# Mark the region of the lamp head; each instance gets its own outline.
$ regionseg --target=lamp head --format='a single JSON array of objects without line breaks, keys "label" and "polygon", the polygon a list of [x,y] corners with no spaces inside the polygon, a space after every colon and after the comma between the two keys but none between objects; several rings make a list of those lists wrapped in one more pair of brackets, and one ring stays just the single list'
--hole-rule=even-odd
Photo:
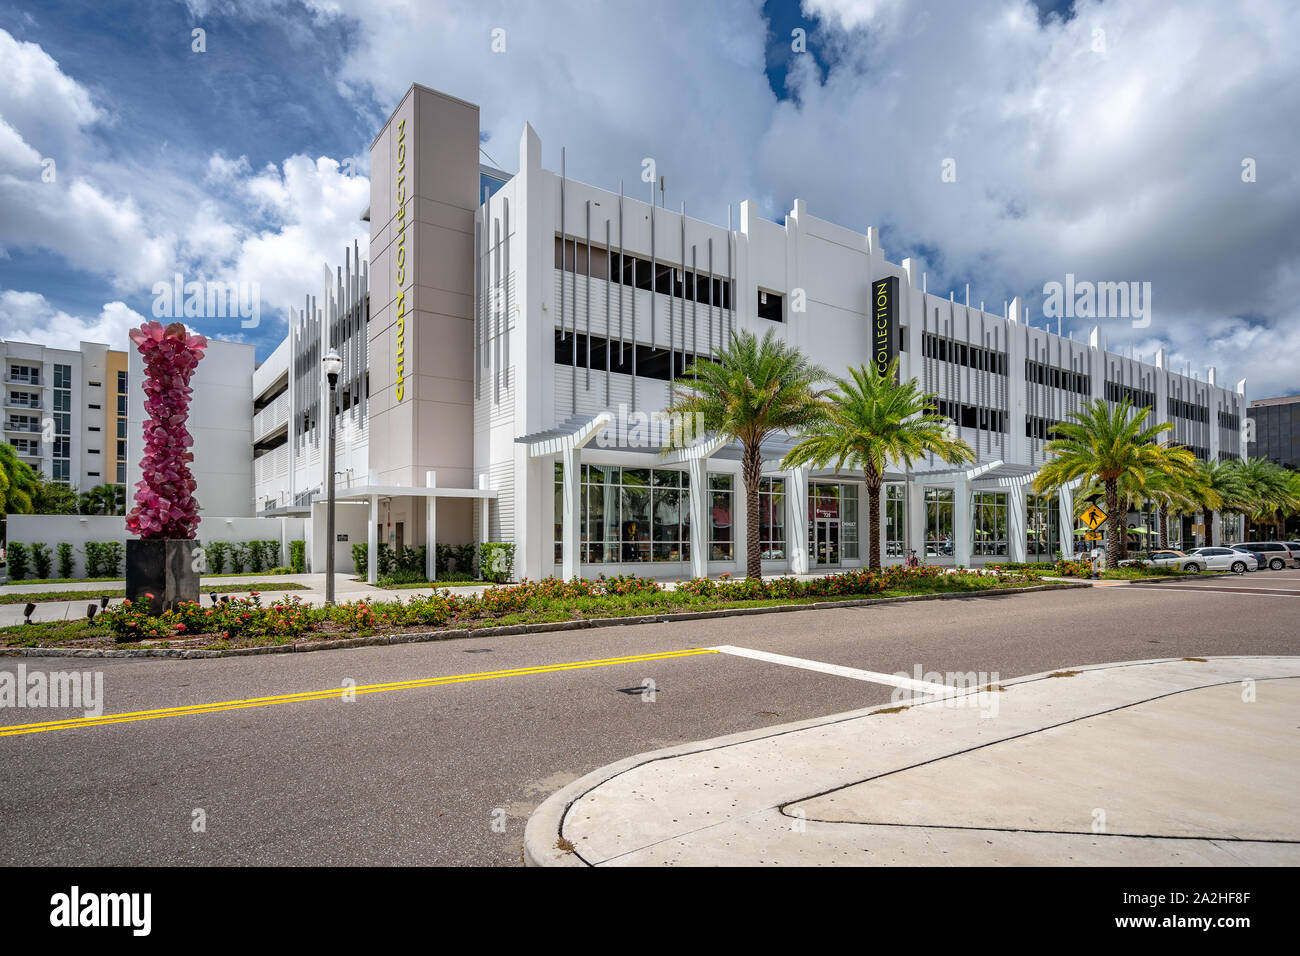
[{"label": "lamp head", "polygon": [[337,351],[332,346],[321,361],[331,389],[335,386],[342,367],[342,360]]}]

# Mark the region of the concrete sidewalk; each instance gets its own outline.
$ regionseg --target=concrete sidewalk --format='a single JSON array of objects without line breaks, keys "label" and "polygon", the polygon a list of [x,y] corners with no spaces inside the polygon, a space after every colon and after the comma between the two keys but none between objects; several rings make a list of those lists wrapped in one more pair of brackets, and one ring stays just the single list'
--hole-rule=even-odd
[{"label": "concrete sidewalk", "polygon": [[1300,657],[1235,657],[1109,664],[1001,681],[1003,690],[916,698],[903,710],[878,707],[642,754],[591,773],[550,797],[528,820],[525,861],[540,865],[1300,865]]}]

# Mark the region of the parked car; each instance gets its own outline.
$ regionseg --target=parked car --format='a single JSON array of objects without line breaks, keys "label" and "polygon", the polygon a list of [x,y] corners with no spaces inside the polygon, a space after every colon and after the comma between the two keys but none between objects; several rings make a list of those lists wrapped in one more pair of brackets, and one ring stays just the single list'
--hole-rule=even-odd
[{"label": "parked car", "polygon": [[1206,564],[1205,560],[1194,557],[1181,551],[1170,549],[1161,549],[1141,553],[1135,557],[1119,561],[1119,567],[1141,565],[1153,567],[1170,568],[1194,572],[1205,570]]},{"label": "parked car", "polygon": [[1245,547],[1237,547],[1229,546],[1229,549],[1247,556],[1254,559],[1255,563],[1253,570],[1264,570],[1268,566],[1266,557],[1261,553]]},{"label": "parked car", "polygon": [[1242,542],[1234,543],[1232,547],[1243,547],[1263,555],[1269,568],[1273,570],[1281,570],[1289,564],[1293,567],[1300,567],[1300,551],[1293,552],[1286,543],[1266,541],[1267,542]]},{"label": "parked car", "polygon": [[1257,570],[1263,566],[1262,557],[1251,552],[1224,547],[1207,546],[1194,549],[1188,552],[1189,557],[1203,559],[1205,570],[1228,570],[1238,574]]}]

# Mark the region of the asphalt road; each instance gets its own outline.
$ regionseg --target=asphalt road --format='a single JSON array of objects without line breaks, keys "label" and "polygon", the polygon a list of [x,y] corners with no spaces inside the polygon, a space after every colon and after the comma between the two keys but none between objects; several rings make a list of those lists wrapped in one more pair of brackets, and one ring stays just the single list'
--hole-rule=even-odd
[{"label": "asphalt road", "polygon": [[[572,663],[730,645],[877,672],[986,672],[993,680],[1082,664],[1165,657],[1299,653],[1300,570],[1170,585],[1097,587],[1092,589],[780,614],[304,654],[194,661],[0,658],[0,670],[103,671],[106,715],[221,702],[437,678],[446,682],[279,703],[0,737],[0,864],[444,864],[518,865],[526,815],[550,793],[589,770],[646,750],[888,702],[891,686],[765,661],[712,652],[572,668]],[[2,709],[3,726],[81,716],[72,711]],[[491,677],[491,672],[523,668],[525,673]],[[200,809],[206,829],[193,826]]]}]

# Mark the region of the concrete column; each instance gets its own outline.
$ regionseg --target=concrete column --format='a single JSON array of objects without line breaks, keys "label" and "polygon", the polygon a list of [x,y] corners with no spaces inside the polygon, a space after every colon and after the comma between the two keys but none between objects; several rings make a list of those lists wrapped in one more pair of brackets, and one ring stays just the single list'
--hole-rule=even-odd
[{"label": "concrete column", "polygon": [[[490,516],[491,498],[485,497],[481,499],[479,538],[480,543],[487,543],[490,538]],[[480,490],[488,490],[488,478],[487,474],[481,474],[479,481]]]},{"label": "concrete column", "polygon": [[690,522],[691,573],[694,578],[708,577],[708,546],[711,523],[711,514],[707,476],[707,459],[695,459],[688,462],[688,471],[690,484],[688,501]]},{"label": "concrete column", "polygon": [[562,576],[566,581],[578,577],[580,570],[579,554],[581,509],[580,450],[576,448],[567,448],[562,453],[563,470],[562,485]]},{"label": "concrete column", "polygon": [[1011,562],[1025,562],[1027,558],[1027,538],[1028,524],[1027,501],[1028,486],[1022,482],[1016,482],[1007,488],[1008,557]]},{"label": "concrete column", "polygon": [[809,532],[809,485],[810,467],[804,466],[789,470],[787,480],[787,498],[790,510],[788,518],[789,537],[788,541],[790,569],[793,574],[808,574],[810,561],[808,552]]},{"label": "concrete column", "polygon": [[377,564],[379,541],[379,499],[377,495],[371,495],[369,501],[368,542],[367,557],[367,582],[373,586],[377,583]]},{"label": "concrete column", "polygon": [[[907,548],[916,550],[919,559],[923,564],[926,560],[924,483],[921,478],[912,478],[907,480],[906,512]],[[905,552],[903,557],[905,563],[908,556]]]},{"label": "concrete column", "polygon": [[1073,490],[1069,487],[1062,487],[1058,493],[1058,500],[1060,531],[1060,548],[1063,559],[1072,560],[1075,555],[1074,523],[1073,508]]},{"label": "concrete column", "polygon": [[[437,501],[436,497],[430,496],[425,499],[426,515],[426,579],[433,582],[436,578],[436,521]],[[426,487],[432,488],[436,487],[436,471],[426,471]]]},{"label": "concrete column", "polygon": [[953,481],[953,565],[969,567],[971,562],[973,534],[973,519],[970,482],[963,478]]}]

